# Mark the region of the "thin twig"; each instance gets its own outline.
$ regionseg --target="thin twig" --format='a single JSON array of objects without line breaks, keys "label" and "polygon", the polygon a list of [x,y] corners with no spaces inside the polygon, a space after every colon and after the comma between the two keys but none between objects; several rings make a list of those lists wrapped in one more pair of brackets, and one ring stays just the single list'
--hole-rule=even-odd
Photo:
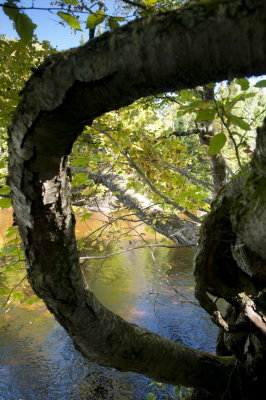
[{"label": "thin twig", "polygon": [[[0,3],[0,7],[5,8],[11,9],[28,10],[46,11],[50,12],[55,11],[69,11],[69,8],[61,7],[37,7],[33,6],[29,7],[22,6],[20,7],[9,5],[4,3]],[[75,10],[70,10],[72,11],[85,14],[91,14],[95,13],[91,10],[89,11]]]},{"label": "thin twig", "polygon": [[26,279],[27,275],[25,275],[18,284],[14,286],[12,290],[10,291],[6,300],[4,303],[1,307],[2,310],[5,307],[9,300],[11,295],[16,288],[21,285],[22,282]]},{"label": "thin twig", "polygon": [[214,100],[216,108],[217,113],[219,117],[222,122],[222,123],[226,129],[231,140],[234,146],[235,150],[236,157],[238,162],[239,168],[242,169],[242,164],[241,162],[239,153],[237,144],[230,129],[229,128],[224,119],[224,117],[222,113],[221,114],[218,106],[215,97]]},{"label": "thin twig", "polygon": [[145,248],[161,247],[168,248],[190,248],[193,246],[187,245],[182,245],[178,246],[172,245],[152,244],[150,245],[145,245],[133,247],[130,247],[126,249],[108,254],[101,256],[90,256],[80,257],[80,260],[95,259],[103,259],[114,256],[115,255],[120,254],[134,250]]}]

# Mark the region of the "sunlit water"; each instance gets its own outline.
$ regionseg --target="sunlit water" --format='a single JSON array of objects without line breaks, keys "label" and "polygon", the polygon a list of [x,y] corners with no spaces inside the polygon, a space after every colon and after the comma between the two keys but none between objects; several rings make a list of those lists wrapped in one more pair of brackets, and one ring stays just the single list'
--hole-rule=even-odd
[{"label": "sunlit water", "polygon": [[[100,367],[87,361],[75,350],[69,337],[40,302],[28,308],[22,306],[0,315],[0,338],[1,342],[0,365],[0,400],[72,400],[76,399],[99,400],[103,399],[126,400],[145,400],[147,393],[152,391],[147,378],[131,373],[121,373],[109,368]],[[203,311],[191,301],[195,300],[193,295],[194,283],[192,272],[193,250],[186,248],[175,249],[157,248],[154,252],[155,262],[149,249],[145,248],[122,254],[100,261],[91,260],[89,264],[84,267],[84,271],[91,288],[97,296],[106,306],[126,319],[171,339],[199,349],[214,352],[217,331]],[[172,389],[170,386],[155,392],[160,400],[171,399]]]}]

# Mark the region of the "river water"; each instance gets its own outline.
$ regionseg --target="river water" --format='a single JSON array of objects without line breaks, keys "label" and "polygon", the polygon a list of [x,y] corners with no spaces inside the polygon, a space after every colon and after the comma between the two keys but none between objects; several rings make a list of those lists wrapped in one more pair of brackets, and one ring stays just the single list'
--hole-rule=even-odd
[{"label": "river water", "polygon": [[[133,373],[122,373],[109,368],[103,368],[87,361],[75,350],[69,337],[40,301],[30,306],[20,305],[0,312],[0,400],[72,400],[76,399],[89,400],[145,400],[148,393],[154,392],[159,400],[173,399],[173,387],[167,386],[159,390],[151,385],[149,379]],[[133,322],[173,340],[210,352],[214,352],[217,331],[203,310],[194,304],[194,282],[192,270],[193,250],[188,248],[157,248],[152,251],[148,248],[143,248],[101,260],[90,260],[84,267],[84,272],[92,290],[103,304],[129,321]],[[11,215],[6,210],[6,215],[0,214],[1,227],[10,222]],[[78,235],[82,236],[88,227],[80,223]],[[93,229],[98,226],[100,217],[96,214],[94,218]],[[135,239],[131,242],[130,247],[141,244]],[[148,233],[145,240],[149,241],[152,239]]]}]

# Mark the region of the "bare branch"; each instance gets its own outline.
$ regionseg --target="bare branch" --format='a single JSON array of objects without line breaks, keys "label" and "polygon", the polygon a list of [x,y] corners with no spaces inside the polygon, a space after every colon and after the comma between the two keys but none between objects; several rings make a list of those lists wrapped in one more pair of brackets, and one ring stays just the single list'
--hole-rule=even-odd
[{"label": "bare branch", "polygon": [[115,252],[101,256],[86,256],[78,258],[81,260],[96,259],[102,259],[107,258],[120,254],[135,250],[145,248],[161,247],[168,248],[191,247],[191,245],[186,245],[188,246],[182,245],[178,246],[158,244],[152,244],[148,245],[145,245],[133,247],[130,247],[126,249]]}]

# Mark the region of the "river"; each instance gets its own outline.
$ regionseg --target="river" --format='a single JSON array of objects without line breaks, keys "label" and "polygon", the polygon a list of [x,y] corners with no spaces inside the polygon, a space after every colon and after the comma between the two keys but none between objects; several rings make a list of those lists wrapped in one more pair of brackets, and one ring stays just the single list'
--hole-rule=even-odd
[{"label": "river", "polygon": [[[173,399],[173,387],[167,386],[159,390],[151,385],[149,379],[133,373],[122,373],[109,368],[100,367],[86,360],[75,350],[69,337],[40,301],[30,306],[20,305],[16,307],[10,307],[8,312],[0,310],[0,339],[1,343],[0,362],[0,400],[110,400],[145,400],[148,393],[154,392],[159,400]],[[150,248],[143,248],[101,260],[90,260],[84,267],[84,273],[92,290],[103,304],[129,321],[133,322],[171,339],[199,349],[214,352],[217,330],[204,311],[194,304],[194,282],[192,268],[193,250],[188,248],[155,248],[152,255]],[[107,217],[96,214],[90,220],[89,229],[96,229]],[[11,212],[2,210],[0,214],[1,228],[9,226],[11,218]],[[88,222],[77,226],[78,236],[82,237],[88,230]],[[150,233],[146,233],[145,240],[150,241],[154,239]],[[140,245],[140,241],[133,239],[130,246]],[[144,227],[141,231],[143,235]]]}]

